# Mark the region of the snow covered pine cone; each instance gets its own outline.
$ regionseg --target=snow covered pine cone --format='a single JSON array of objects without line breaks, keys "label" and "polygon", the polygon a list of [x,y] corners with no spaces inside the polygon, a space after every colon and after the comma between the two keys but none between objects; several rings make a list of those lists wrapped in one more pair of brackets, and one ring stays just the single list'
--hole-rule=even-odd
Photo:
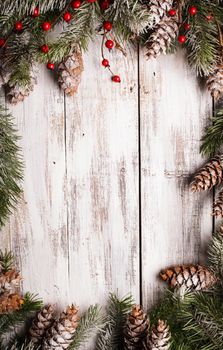
[{"label": "snow covered pine cone", "polygon": [[10,78],[6,86],[6,93],[7,97],[12,104],[16,104],[23,101],[33,90],[34,86],[37,82],[36,74],[35,69],[33,66],[30,71],[30,74],[29,81],[25,84],[17,82],[15,84]]},{"label": "snow covered pine cone", "polygon": [[223,188],[219,193],[213,206],[213,216],[218,217],[223,217]]},{"label": "snow covered pine cone", "polygon": [[212,96],[215,100],[219,100],[222,96],[223,98],[223,65],[220,65],[215,68],[215,69],[209,76],[207,80],[207,86]]},{"label": "snow covered pine cone", "polygon": [[192,192],[199,192],[203,190],[208,190],[212,189],[215,185],[219,185],[222,181],[223,177],[223,156],[219,155],[213,158],[202,168],[199,171],[195,176],[193,181],[191,184],[191,188]]},{"label": "snow covered pine cone", "polygon": [[169,327],[166,322],[162,321],[163,320],[158,320],[158,322],[157,326],[153,327],[149,340],[149,350],[167,350],[170,348],[171,342],[171,334],[169,330]]},{"label": "snow covered pine cone", "polygon": [[84,69],[82,55],[80,49],[77,48],[77,46],[73,46],[70,51],[70,52],[64,59],[60,64],[58,68],[59,72],[59,75],[58,80],[59,84],[62,89],[66,94],[71,96],[75,94],[81,81],[81,75]]},{"label": "snow covered pine cone", "polygon": [[147,49],[147,54],[148,58],[156,58],[160,53],[166,54],[167,50],[170,46],[172,41],[175,40],[179,30],[178,25],[178,24],[175,18],[171,17],[169,17],[166,15],[159,23],[154,29],[154,30],[151,35],[150,35],[146,45],[148,50]]},{"label": "snow covered pine cone", "polygon": [[29,330],[29,337],[32,342],[32,343],[39,344],[42,342],[46,332],[53,324],[54,320],[53,316],[54,312],[54,308],[51,304],[44,306],[36,315]]},{"label": "snow covered pine cone", "polygon": [[139,305],[135,305],[132,309],[131,313],[129,315],[124,333],[125,339],[125,349],[128,350],[140,350],[147,349],[147,341],[149,326],[149,320],[148,320],[146,315],[143,311]]},{"label": "snow covered pine cone", "polygon": [[169,268],[160,272],[160,275],[163,280],[169,284],[171,288],[175,289],[184,286],[185,288],[197,291],[207,289],[213,286],[217,281],[217,279],[213,273],[203,266],[197,265],[183,265],[181,266],[177,266]]},{"label": "snow covered pine cone", "polygon": [[60,350],[68,349],[69,346],[72,341],[72,338],[75,332],[78,325],[79,316],[78,315],[78,309],[73,305],[68,307],[67,307],[66,311],[62,312],[58,321],[57,321],[47,330],[44,341],[43,346],[43,350],[51,350],[55,349]]},{"label": "snow covered pine cone", "polygon": [[20,282],[22,278],[20,274],[17,270],[13,268],[4,273],[2,271],[0,274],[0,293],[4,293],[6,291],[13,293],[16,291],[19,286]]},{"label": "snow covered pine cone", "polygon": [[148,5],[150,17],[149,28],[153,28],[155,26],[165,17],[167,13],[173,6],[173,0],[152,0],[148,1],[143,2]]}]

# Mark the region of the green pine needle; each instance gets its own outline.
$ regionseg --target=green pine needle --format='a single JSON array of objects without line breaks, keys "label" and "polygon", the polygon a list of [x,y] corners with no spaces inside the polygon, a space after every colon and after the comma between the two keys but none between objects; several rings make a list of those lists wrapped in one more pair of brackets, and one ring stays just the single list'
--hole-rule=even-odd
[{"label": "green pine needle", "polygon": [[11,270],[14,264],[14,255],[10,252],[4,251],[6,252],[4,252],[0,250],[0,266],[3,273],[5,273],[10,270]]},{"label": "green pine needle", "polygon": [[20,153],[20,149],[17,143],[19,139],[15,130],[12,120],[12,116],[6,113],[4,109],[0,105],[0,199],[1,197],[0,206],[0,227],[3,225],[20,197],[21,191],[19,184],[23,177],[23,165],[21,159]]},{"label": "green pine needle", "polygon": [[105,318],[104,317],[101,313],[101,308],[97,305],[93,305],[95,306],[90,306],[86,313],[81,317],[78,327],[73,338],[73,340],[70,346],[69,347],[70,350],[74,350],[79,348],[80,346],[84,344],[103,326],[105,322]]},{"label": "green pine needle", "polygon": [[214,117],[212,118],[211,119],[212,123],[207,129],[202,139],[201,151],[203,155],[209,156],[213,156],[214,154],[218,152],[223,143],[223,107],[219,107]]},{"label": "green pine needle", "polygon": [[110,298],[107,313],[107,322],[105,326],[99,333],[96,345],[96,350],[123,350],[124,346],[124,339],[123,332],[127,317],[131,310],[134,303],[131,295],[129,295],[120,300],[114,294],[110,294]]},{"label": "green pine needle", "polygon": [[223,283],[223,232],[219,229],[214,233],[213,234],[212,239],[209,245],[208,251],[208,255],[209,263],[211,269],[217,277],[218,276]]}]

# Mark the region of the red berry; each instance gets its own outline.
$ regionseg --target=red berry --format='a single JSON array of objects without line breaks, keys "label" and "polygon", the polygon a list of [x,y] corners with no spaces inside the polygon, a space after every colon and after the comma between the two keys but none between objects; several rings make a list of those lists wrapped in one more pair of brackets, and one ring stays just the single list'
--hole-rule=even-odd
[{"label": "red berry", "polygon": [[4,46],[6,42],[5,39],[1,38],[0,39],[0,48]]},{"label": "red berry", "polygon": [[112,76],[112,81],[118,83],[122,82],[121,81],[120,76],[116,75]]},{"label": "red berry", "polygon": [[42,25],[42,29],[45,31],[47,31],[51,29],[51,23],[49,22],[43,22]]},{"label": "red berry", "polygon": [[189,11],[188,9],[190,15],[192,16],[196,15],[198,10],[197,9],[195,6],[193,6],[189,7]]},{"label": "red berry", "polygon": [[102,65],[105,67],[109,67],[109,61],[107,59],[103,59],[102,61]]},{"label": "red berry", "polygon": [[112,40],[108,40],[105,42],[105,46],[109,49],[112,49],[114,45],[114,42]]},{"label": "red berry", "polygon": [[93,3],[97,1],[98,0],[87,0],[88,3]]},{"label": "red berry", "polygon": [[108,0],[103,0],[102,2],[101,0],[100,7],[101,9],[105,11],[106,10],[109,8],[110,4]]},{"label": "red berry", "polygon": [[47,64],[47,68],[50,70],[54,70],[55,68],[55,64],[51,62],[48,62]]},{"label": "red berry", "polygon": [[33,10],[32,17],[34,17],[34,18],[39,16],[39,8],[37,7]]},{"label": "red berry", "polygon": [[178,42],[182,44],[185,43],[186,39],[186,36],[184,35],[180,35],[178,38]]},{"label": "red berry", "polygon": [[40,47],[42,48],[40,48],[43,53],[48,53],[49,51],[49,46],[45,44]]},{"label": "red berry", "polygon": [[17,31],[21,31],[23,29],[23,25],[22,22],[16,22],[15,25],[15,30]]},{"label": "red berry", "polygon": [[63,16],[63,19],[67,22],[69,22],[71,19],[71,13],[69,12],[65,12]]},{"label": "red berry", "polygon": [[184,26],[185,31],[186,30],[189,30],[190,28],[190,24],[186,23]]},{"label": "red berry", "polygon": [[106,21],[103,23],[103,27],[106,31],[110,31],[112,28],[112,23],[108,21]]},{"label": "red berry", "polygon": [[176,10],[174,9],[170,9],[168,12],[169,16],[173,17],[174,16],[176,15]]},{"label": "red berry", "polygon": [[71,7],[74,9],[76,9],[80,8],[81,4],[81,1],[77,0],[76,0],[71,3]]}]

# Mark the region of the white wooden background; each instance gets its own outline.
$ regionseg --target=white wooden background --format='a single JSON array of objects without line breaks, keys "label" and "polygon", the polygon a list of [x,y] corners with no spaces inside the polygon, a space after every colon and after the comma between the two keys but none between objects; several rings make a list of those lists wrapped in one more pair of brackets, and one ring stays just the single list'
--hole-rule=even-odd
[{"label": "white wooden background", "polygon": [[204,161],[199,154],[200,139],[211,107],[211,98],[199,85],[194,73],[189,69],[182,52],[174,56],[162,57],[156,61],[146,61],[144,52],[129,48],[127,59],[116,53],[111,58],[113,66],[121,76],[122,84],[111,83],[109,76],[101,67],[100,48],[94,42],[85,58],[85,68],[78,94],[72,98],[64,97],[53,80],[52,74],[42,67],[39,72],[39,83],[32,95],[21,104],[12,109],[17,121],[25,163],[24,197],[18,209],[11,217],[1,235],[1,248],[12,248],[24,277],[23,287],[43,297],[45,301],[57,302],[60,307],[74,301],[84,310],[90,303],[105,302],[109,292],[113,291],[122,296],[129,292],[147,308],[156,300],[162,287],[157,276],[161,268],[178,263],[197,262],[201,257],[202,247],[212,231],[211,194],[191,194],[188,189],[189,177]]}]

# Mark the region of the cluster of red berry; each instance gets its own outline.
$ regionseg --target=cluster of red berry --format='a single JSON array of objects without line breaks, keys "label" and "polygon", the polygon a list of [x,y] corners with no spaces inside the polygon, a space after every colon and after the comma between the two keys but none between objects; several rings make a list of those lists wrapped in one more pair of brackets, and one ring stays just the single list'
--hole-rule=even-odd
[{"label": "cluster of red berry", "polygon": [[[195,16],[198,12],[198,10],[196,6],[190,6],[188,9],[188,15],[191,16]],[[186,38],[187,39],[185,34],[180,34],[178,37],[178,41],[180,44],[184,44],[186,42]],[[169,16],[172,17],[176,16],[177,12],[174,8],[173,8],[169,10],[168,13]],[[186,31],[188,31],[190,28],[190,24],[188,22],[184,22],[181,26]],[[213,17],[210,13],[209,15],[206,16],[206,19],[209,21],[211,21]]]}]

